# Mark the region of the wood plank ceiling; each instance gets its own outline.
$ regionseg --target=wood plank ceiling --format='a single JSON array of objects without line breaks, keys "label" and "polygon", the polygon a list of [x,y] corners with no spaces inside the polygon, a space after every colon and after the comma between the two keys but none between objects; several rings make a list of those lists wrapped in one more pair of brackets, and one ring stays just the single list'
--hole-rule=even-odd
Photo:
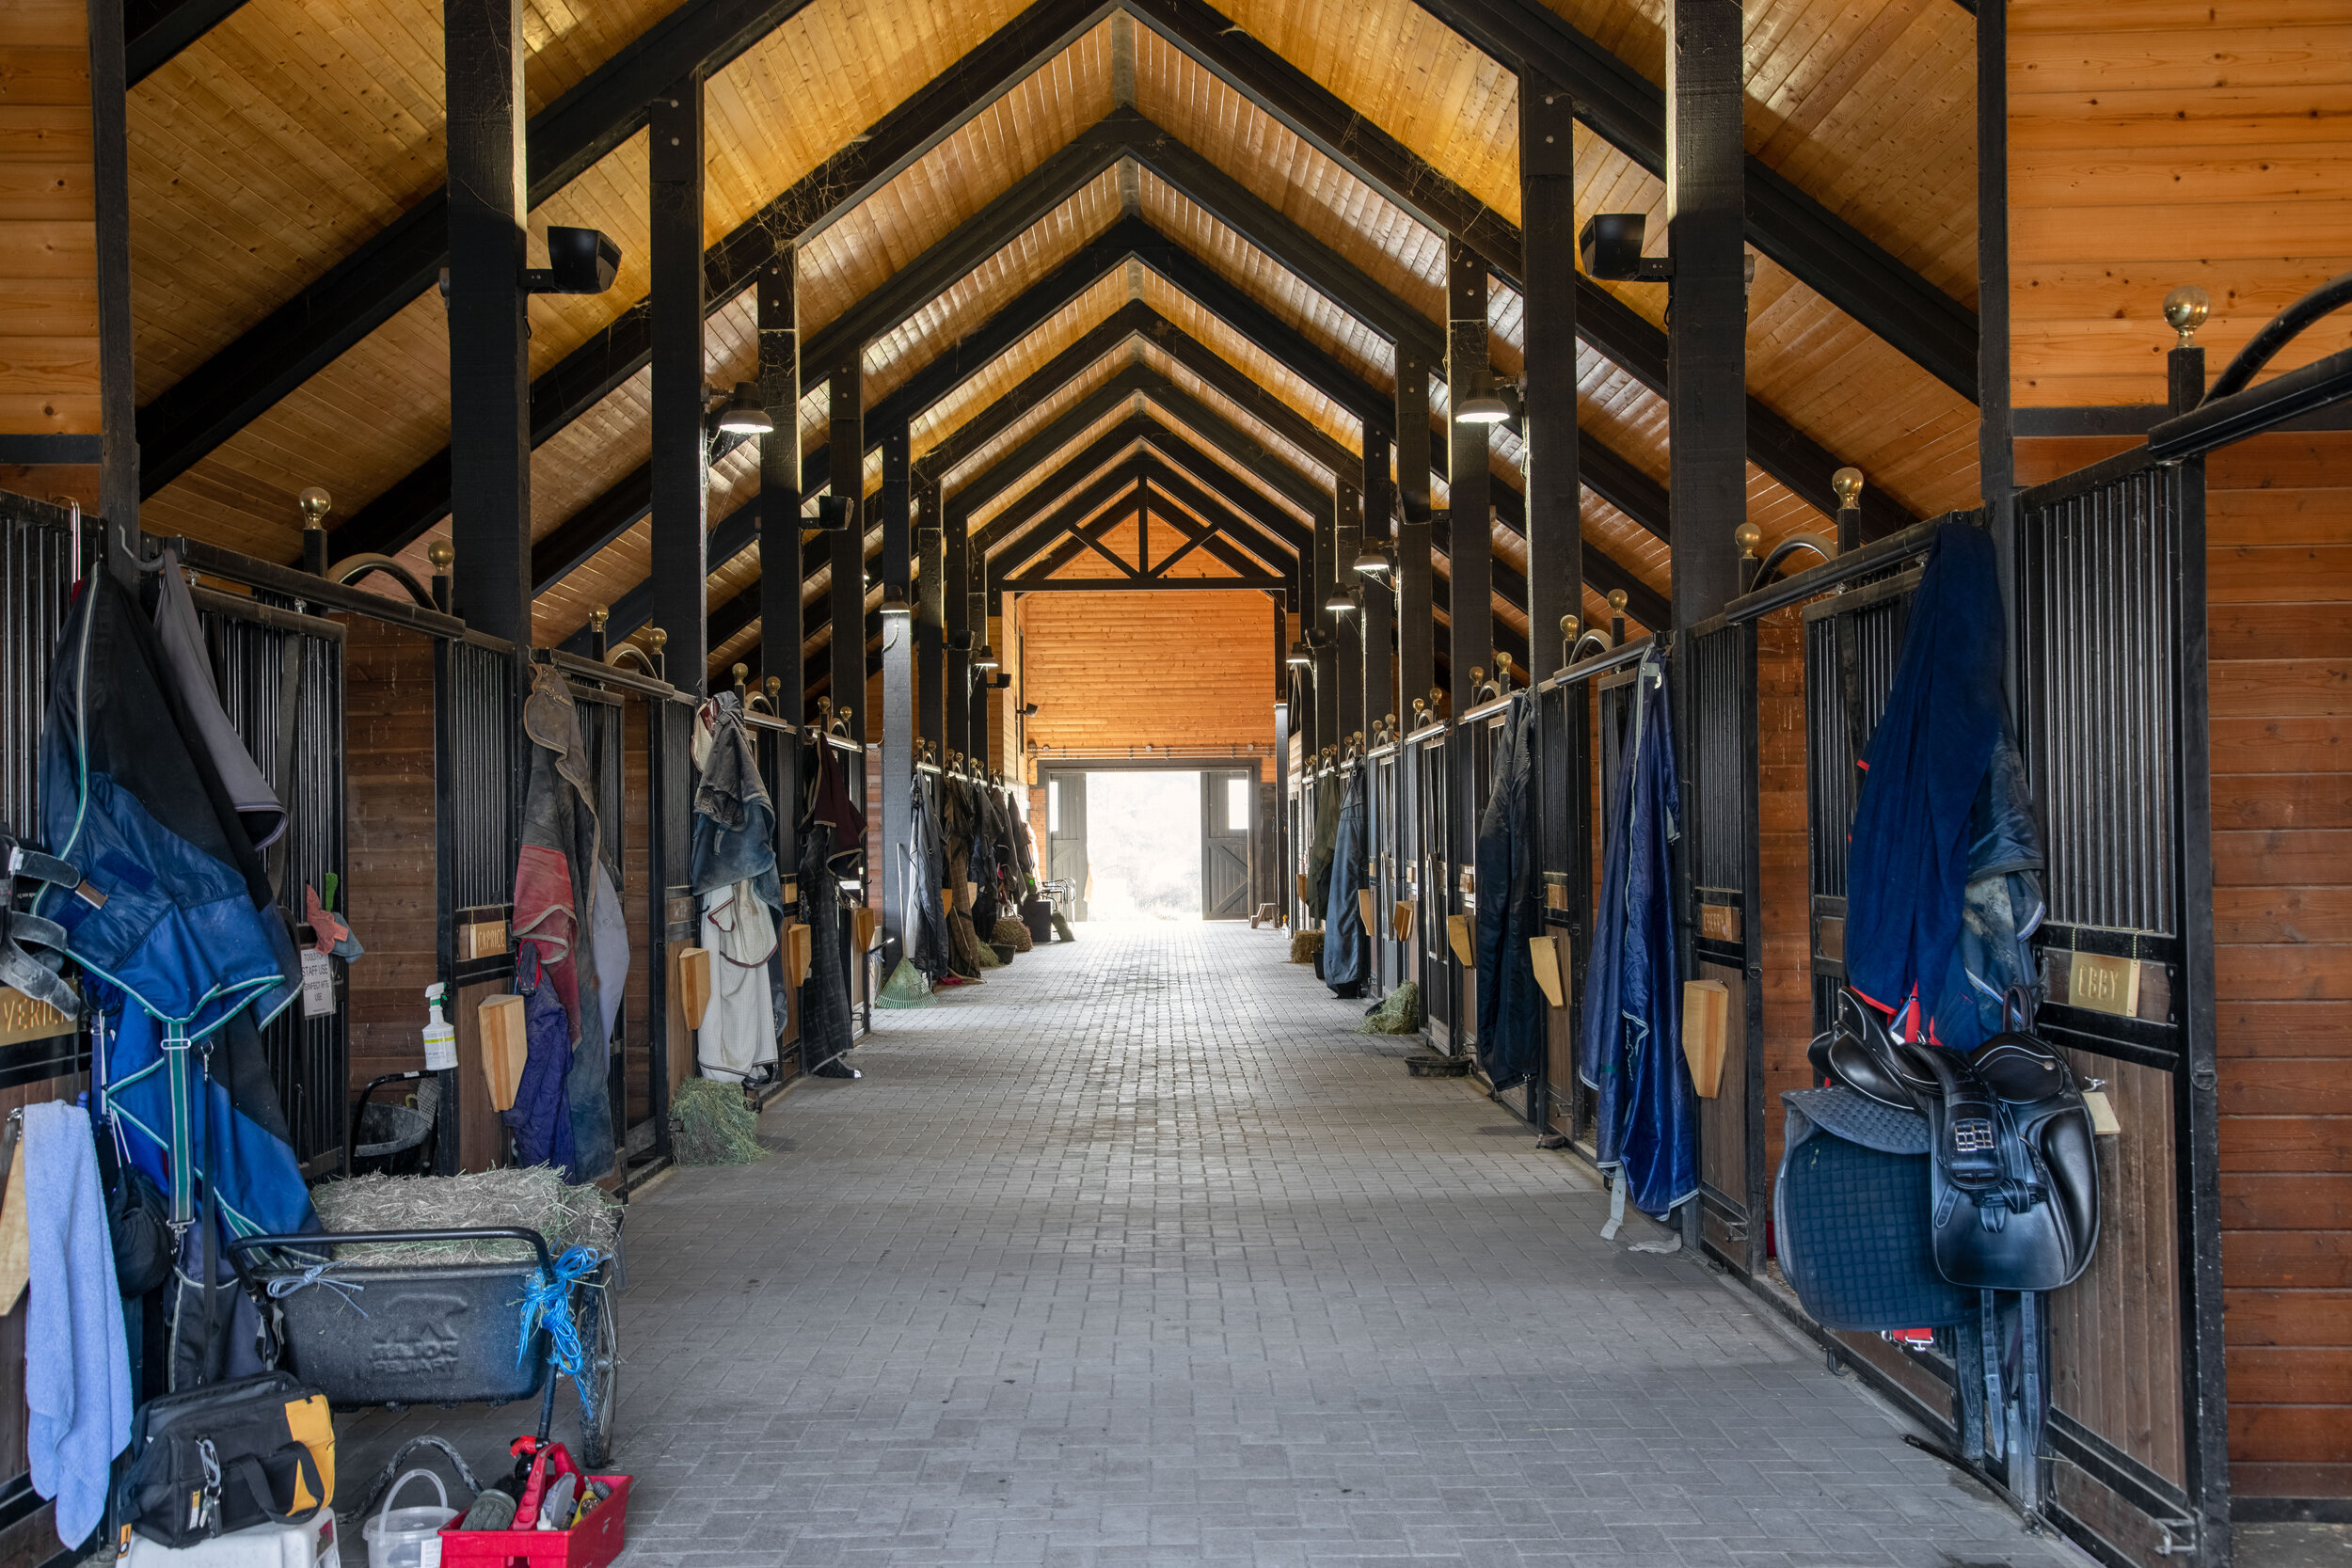
[{"label": "wood plank ceiling", "polygon": [[[1337,393],[1393,398],[1389,339],[1245,233],[1230,201],[1201,206],[1180,161],[1222,176],[1433,329],[1443,314],[1445,240],[1154,27],[1149,6],[1139,21],[1104,8],[1041,65],[799,245],[800,309],[804,347],[1117,111],[1143,116],[1142,144],[1100,167],[864,346],[869,408],[934,366],[953,366],[952,388],[914,413],[914,450],[922,457],[1120,310],[1141,309],[1206,360],[1144,336],[1112,344],[940,475],[949,496],[1124,373],[1145,384],[972,514],[977,531],[1048,485],[1073,493],[1147,450],[1180,471],[1238,483],[1279,515],[1308,522],[1301,498],[1361,457],[1362,421]],[[438,0],[249,0],[132,91],[135,346],[142,403],[164,392],[435,191],[442,176],[441,20]],[[1746,8],[1749,151],[1939,290],[1966,304],[1976,295],[1971,21],[1949,0],[1752,0]],[[345,518],[434,460],[448,441],[446,325],[438,297],[428,290],[148,499],[147,525],[282,560],[297,553],[295,493],[323,483]],[[709,79],[706,244],[716,245],[1021,13],[1017,0],[814,0]],[[1509,223],[1518,222],[1517,77],[1410,0],[1217,0],[1232,26]],[[1748,340],[1750,394],[1915,515],[1972,503],[1976,494],[1974,406],[1778,264],[1758,256]],[[535,244],[551,222],[603,228],[624,246],[622,276],[606,295],[532,298],[532,371],[541,375],[643,301],[646,287],[646,170],[642,132],[598,158],[531,214]],[[623,487],[648,458],[649,373],[640,369],[541,443],[532,455],[532,537],[541,543]],[[677,6],[677,0],[543,1],[531,11],[526,85],[534,112],[580,83]],[[999,351],[962,363],[970,339],[1096,244],[1140,222],[1157,245],[1287,331],[1299,351],[1277,353],[1149,256],[1106,264]],[[1660,485],[1669,471],[1665,403],[1639,371],[1581,347],[1578,418],[1585,436]],[[646,578],[650,525],[641,518],[539,594],[534,634],[559,641]],[[1653,84],[1664,71],[1660,0],[1542,0]],[[1582,124],[1576,133],[1579,211],[1644,211],[1663,233],[1663,182]],[[1671,552],[1643,522],[1587,489],[1581,509],[1587,545],[1663,594]],[[750,379],[756,349],[749,293],[715,301],[705,341],[709,381]],[[1751,464],[1748,515],[1772,539],[1822,522],[1829,497],[1799,494]],[[746,445],[713,463],[708,514],[715,527],[756,497],[756,460]],[[1520,296],[1498,280],[1490,301],[1491,353],[1500,374],[1520,371]],[[828,436],[822,365],[807,363],[798,423],[809,453]],[[1070,461],[1137,414],[1164,428],[1081,472]],[[748,589],[759,569],[750,550],[711,562],[714,606]],[[1191,428],[1170,398],[1219,420],[1262,455],[1243,462]],[[1662,288],[1601,284],[1643,322],[1663,328]],[[1511,490],[1525,488],[1520,441],[1499,429],[1490,466]],[[1247,385],[1290,411],[1280,430],[1229,394]],[[1102,506],[1131,553],[1135,492]],[[755,620],[713,649],[721,668],[757,644]],[[1524,541],[1498,524],[1496,558],[1523,572]],[[1499,623],[1524,633],[1525,615],[1498,596]],[[817,210],[760,220],[797,232]],[[1114,569],[1091,549],[1064,572]],[[1230,571],[1196,550],[1178,570]],[[1155,491],[1150,505],[1204,523]]]}]

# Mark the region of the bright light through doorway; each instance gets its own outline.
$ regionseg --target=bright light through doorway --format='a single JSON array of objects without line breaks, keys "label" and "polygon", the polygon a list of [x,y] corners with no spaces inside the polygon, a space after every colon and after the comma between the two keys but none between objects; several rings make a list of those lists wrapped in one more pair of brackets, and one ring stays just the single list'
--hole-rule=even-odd
[{"label": "bright light through doorway", "polygon": [[1090,920],[1199,921],[1201,913],[1201,778],[1198,772],[1120,771],[1089,772],[1087,778],[1087,852],[1093,886],[1088,906]]}]

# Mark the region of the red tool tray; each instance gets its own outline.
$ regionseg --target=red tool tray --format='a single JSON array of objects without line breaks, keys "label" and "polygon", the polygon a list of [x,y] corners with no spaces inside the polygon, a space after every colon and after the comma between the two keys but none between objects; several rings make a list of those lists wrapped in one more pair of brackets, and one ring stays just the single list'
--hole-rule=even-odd
[{"label": "red tool tray", "polygon": [[613,1495],[588,1514],[586,1521],[572,1530],[463,1530],[448,1528],[439,1532],[443,1568],[604,1568],[617,1558],[624,1546],[627,1507],[632,1478],[619,1475],[600,1475],[590,1478],[612,1486]]}]

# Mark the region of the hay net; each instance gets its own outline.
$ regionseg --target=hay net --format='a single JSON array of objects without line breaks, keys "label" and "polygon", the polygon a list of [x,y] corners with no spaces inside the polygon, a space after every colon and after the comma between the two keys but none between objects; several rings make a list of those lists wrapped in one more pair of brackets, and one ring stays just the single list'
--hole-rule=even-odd
[{"label": "hay net", "polygon": [[1405,981],[1390,993],[1359,1027],[1358,1032],[1370,1035],[1414,1035],[1421,1027],[1420,989],[1416,982]]},{"label": "hay net", "polygon": [[680,1165],[714,1165],[749,1164],[765,1157],[766,1151],[756,1139],[756,1117],[739,1087],[730,1081],[694,1078],[682,1081],[673,1097],[671,1111],[673,1158]]}]

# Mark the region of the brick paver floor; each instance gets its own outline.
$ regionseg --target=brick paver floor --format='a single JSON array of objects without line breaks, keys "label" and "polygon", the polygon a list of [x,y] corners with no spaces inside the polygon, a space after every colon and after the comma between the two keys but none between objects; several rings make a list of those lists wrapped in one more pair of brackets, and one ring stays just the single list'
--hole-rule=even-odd
[{"label": "brick paver floor", "polygon": [[[1460,1081],[1411,1079],[1401,1064],[1417,1043],[1354,1035],[1360,1012],[1283,960],[1287,936],[1233,926],[1082,926],[1077,944],[1041,949],[929,1010],[880,1014],[860,1082],[813,1082],[770,1110],[761,1127],[772,1155],[754,1166],[677,1171],[631,1205],[619,1464],[640,1478],[626,1563],[637,1568],[836,1565],[1240,1563],[1273,1568],[1882,1564],[1963,1568],[2088,1561],[2021,1531],[2015,1516],[1903,1443],[1895,1418],[1693,1259],[1642,1256],[1598,1239],[1606,1201],[1590,1174]],[[516,1409],[368,1418],[346,1436],[344,1474],[361,1485],[399,1435],[438,1429],[485,1460],[517,1426]]]}]

